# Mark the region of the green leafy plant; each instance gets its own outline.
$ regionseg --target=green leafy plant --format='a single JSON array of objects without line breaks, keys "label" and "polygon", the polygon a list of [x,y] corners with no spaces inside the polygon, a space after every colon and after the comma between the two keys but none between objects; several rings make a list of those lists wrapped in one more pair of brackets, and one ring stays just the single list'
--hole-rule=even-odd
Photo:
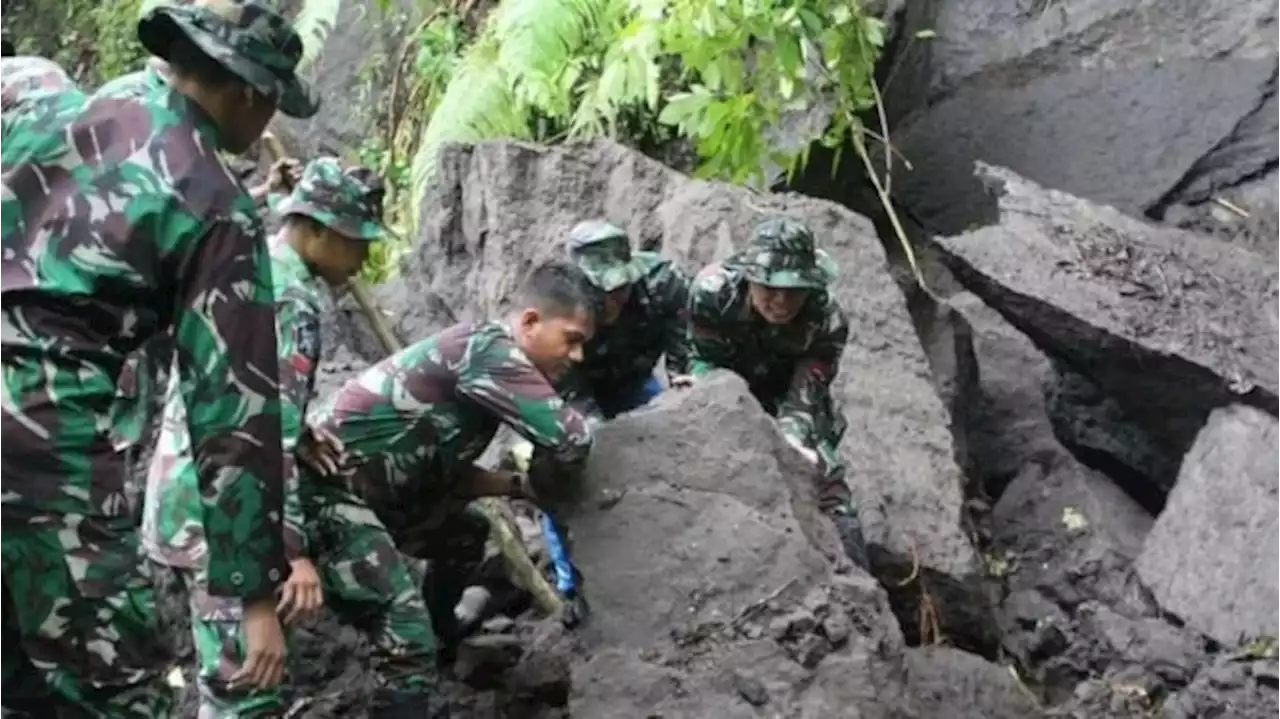
[{"label": "green leafy plant", "polygon": [[[907,237],[893,210],[887,179],[893,160],[874,70],[884,39],[884,23],[850,0],[505,0],[492,12],[478,38],[464,51],[441,98],[415,142],[408,184],[410,229],[418,225],[416,201],[434,178],[437,154],[444,143],[504,137],[545,141],[606,135],[636,144],[624,131],[682,137],[691,142],[699,157],[698,176],[763,187],[777,169],[790,174],[805,164],[814,140],[839,152],[852,146],[869,175],[913,268],[917,266]],[[786,120],[817,116],[806,135],[785,141],[779,130]],[[884,147],[883,182],[871,154],[875,142]],[[865,128],[862,118],[873,110],[879,117],[880,133]]]}]

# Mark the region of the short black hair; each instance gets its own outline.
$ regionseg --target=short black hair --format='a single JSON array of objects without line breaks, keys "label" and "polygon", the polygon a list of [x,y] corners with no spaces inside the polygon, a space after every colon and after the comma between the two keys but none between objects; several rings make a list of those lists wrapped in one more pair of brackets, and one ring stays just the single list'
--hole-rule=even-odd
[{"label": "short black hair", "polygon": [[0,57],[12,57],[16,55],[16,50],[14,45],[8,38],[0,39]]},{"label": "short black hair", "polygon": [[592,285],[582,270],[573,263],[561,260],[553,260],[537,266],[525,280],[517,296],[518,304],[523,307],[536,309],[552,317],[569,317],[580,311],[585,313],[589,321],[594,324],[599,316],[603,301],[602,293]]},{"label": "short black hair", "polygon": [[233,83],[242,85],[247,84],[244,80],[211,57],[186,35],[178,34],[171,40],[167,60],[174,74],[214,88],[221,88]]}]

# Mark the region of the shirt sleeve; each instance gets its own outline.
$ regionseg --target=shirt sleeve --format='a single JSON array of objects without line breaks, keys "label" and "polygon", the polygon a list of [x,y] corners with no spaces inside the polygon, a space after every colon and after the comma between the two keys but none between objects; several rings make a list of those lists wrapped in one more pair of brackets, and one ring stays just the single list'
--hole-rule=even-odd
[{"label": "shirt sleeve", "polygon": [[689,372],[698,378],[717,368],[731,369],[733,350],[731,339],[724,330],[723,318],[725,310],[726,279],[718,272],[705,270],[694,281],[689,291],[688,308],[688,330]]},{"label": "shirt sleeve", "polygon": [[672,263],[667,263],[658,274],[652,286],[651,295],[662,311],[664,325],[663,332],[664,341],[665,365],[668,378],[689,373],[690,353],[689,342],[689,277]]},{"label": "shirt sleeve", "polygon": [[276,325],[267,248],[259,226],[251,231],[229,220],[215,222],[179,272],[179,303],[174,334],[182,391],[202,500],[202,522],[208,547],[208,592],[213,595],[253,599],[272,593],[287,574],[281,527],[284,476],[281,431]]},{"label": "shirt sleeve", "polygon": [[593,394],[587,385],[584,374],[576,369],[571,369],[562,380],[555,384],[555,389],[569,406],[573,407],[586,417],[589,427],[593,430],[603,424],[605,420],[603,412]]},{"label": "shirt sleeve", "polygon": [[285,476],[283,505],[284,545],[287,558],[291,560],[307,555],[305,518],[300,493],[301,477],[295,453],[303,431],[307,408],[313,394],[315,373],[321,357],[320,318],[316,309],[308,303],[296,299],[283,303],[278,310],[280,361],[279,365],[283,459]]},{"label": "shirt sleeve", "polygon": [[563,400],[550,383],[519,348],[507,342],[492,342],[470,349],[471,357],[458,377],[457,393],[483,407],[535,445],[548,451],[560,462],[568,466],[585,462],[592,444],[592,433],[585,416]]},{"label": "shirt sleeve", "polygon": [[837,374],[839,363],[848,339],[849,327],[843,312],[829,297],[820,321],[821,326],[816,333],[806,357],[798,363],[793,373],[788,391],[783,401],[779,406],[778,419],[781,431],[799,438],[813,438],[818,413],[822,411],[829,398],[830,386]]}]

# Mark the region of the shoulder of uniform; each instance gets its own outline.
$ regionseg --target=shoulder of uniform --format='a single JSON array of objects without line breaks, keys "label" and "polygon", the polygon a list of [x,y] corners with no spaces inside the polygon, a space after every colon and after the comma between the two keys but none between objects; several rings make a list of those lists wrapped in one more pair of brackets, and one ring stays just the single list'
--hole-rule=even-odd
[{"label": "shoulder of uniform", "polygon": [[829,291],[824,291],[815,316],[815,321],[828,331],[836,331],[848,325],[847,316],[841,305]]},{"label": "shoulder of uniform", "polygon": [[695,276],[691,284],[691,293],[698,295],[715,295],[732,294],[740,278],[734,270],[721,263],[717,262],[702,268]]},{"label": "shoulder of uniform", "polygon": [[640,252],[635,255],[637,261],[643,269],[645,283],[650,286],[658,286],[675,281],[687,284],[689,279],[686,273],[675,263],[670,259],[656,252]]},{"label": "shoulder of uniform", "polygon": [[135,136],[121,139],[139,145],[151,143],[158,151],[131,154],[127,162],[152,173],[162,180],[156,191],[170,193],[194,217],[232,224],[247,235],[262,234],[264,226],[258,208],[241,181],[220,153],[212,136],[198,128],[191,102],[166,83],[154,81],[154,73],[139,72],[117,79],[96,92],[85,112],[110,112],[119,117],[138,116],[144,119],[129,126]]}]

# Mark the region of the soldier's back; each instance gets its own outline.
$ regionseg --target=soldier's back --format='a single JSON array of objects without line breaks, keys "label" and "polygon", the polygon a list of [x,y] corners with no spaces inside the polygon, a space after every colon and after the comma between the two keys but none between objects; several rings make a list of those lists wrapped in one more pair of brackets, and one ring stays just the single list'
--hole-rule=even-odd
[{"label": "soldier's back", "polygon": [[[90,466],[92,454],[111,451],[106,438],[117,378],[127,355],[148,338],[171,325],[180,306],[193,300],[185,290],[201,242],[218,222],[233,225],[248,238],[258,235],[259,222],[247,193],[217,154],[217,131],[205,113],[153,73],[122,77],[74,103],[75,88],[52,94],[58,109],[54,118],[31,112],[6,123],[3,152],[2,289],[5,396],[6,455],[53,452],[84,456]],[[89,467],[77,463],[48,470],[81,476]],[[60,417],[59,406],[73,406],[76,412]]]}]

